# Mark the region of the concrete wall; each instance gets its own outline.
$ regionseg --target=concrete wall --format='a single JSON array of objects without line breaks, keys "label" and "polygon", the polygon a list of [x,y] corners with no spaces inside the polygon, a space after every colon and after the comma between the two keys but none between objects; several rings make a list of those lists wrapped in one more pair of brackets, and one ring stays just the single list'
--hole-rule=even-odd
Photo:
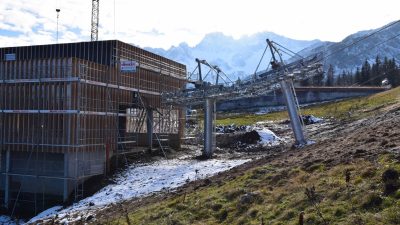
[{"label": "concrete wall", "polygon": [[[9,184],[8,188],[10,193],[10,198],[9,203],[12,207],[18,195],[17,205],[19,210],[26,210],[26,206],[36,206],[34,210],[37,213],[56,204],[62,204],[73,192],[77,184],[81,183],[90,176],[103,174],[105,170],[105,152],[102,147],[97,150],[85,152],[78,151],[69,153],[52,153],[31,151],[25,152],[10,151]],[[6,153],[3,149],[0,156],[1,170],[0,182],[1,202],[5,203],[6,177]]]},{"label": "concrete wall", "polygon": [[[380,92],[386,90],[383,88],[342,88],[333,87],[329,88],[296,88],[296,93],[298,100],[300,104],[308,104],[312,103],[342,99],[356,97],[365,96]],[[271,107],[284,106],[285,104],[283,96],[280,91],[275,91],[265,96],[228,101],[223,101],[217,102],[217,111],[226,111],[242,109],[254,109],[264,107]]]},{"label": "concrete wall", "polygon": [[[180,136],[177,134],[160,134],[163,135],[168,135],[169,139],[169,146],[175,149],[180,149],[181,145],[181,143]],[[138,145],[144,147],[150,146],[149,145],[147,138],[147,134],[141,133],[139,134],[138,135]],[[155,147],[156,145],[155,136],[153,133],[153,143]]]},{"label": "concrete wall", "polygon": [[[21,189],[21,192],[28,192],[33,193],[44,190],[46,193],[58,195],[63,193],[62,190],[62,180],[57,178],[62,177],[64,173],[63,164],[63,154],[59,153],[46,153],[40,152],[36,153],[24,152],[10,152],[10,168],[9,173],[14,175],[10,175],[10,190],[17,190]],[[6,155],[5,151],[2,151],[1,158],[1,169],[2,175],[0,190],[4,191],[5,187],[4,182],[6,159]],[[39,182],[35,182],[37,178]]]}]

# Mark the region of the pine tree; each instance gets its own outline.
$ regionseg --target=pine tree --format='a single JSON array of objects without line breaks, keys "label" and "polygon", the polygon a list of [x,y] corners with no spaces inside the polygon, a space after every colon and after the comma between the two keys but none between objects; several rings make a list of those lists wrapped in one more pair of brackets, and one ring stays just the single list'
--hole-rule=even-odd
[{"label": "pine tree", "polygon": [[362,79],[361,72],[359,67],[357,67],[356,70],[354,77],[355,77],[355,83],[359,84],[362,83]]},{"label": "pine tree", "polygon": [[389,60],[388,65],[387,71],[385,71],[386,75],[386,76],[388,79],[390,84],[394,87],[396,87],[400,85],[400,68],[398,67],[394,58],[391,59],[393,60]]},{"label": "pine tree", "polygon": [[336,82],[336,86],[345,86],[346,84],[346,74],[345,69],[344,71],[343,69],[341,74],[337,76],[336,80],[335,84]]},{"label": "pine tree", "polygon": [[333,86],[334,82],[334,70],[332,65],[330,64],[327,74],[326,86]]},{"label": "pine tree", "polygon": [[323,82],[325,74],[323,73],[319,73],[319,74],[313,77],[312,80],[312,84],[315,86],[323,86]]},{"label": "pine tree", "polygon": [[236,81],[236,84],[239,85],[243,82],[241,80],[239,76]]},{"label": "pine tree", "polygon": [[371,75],[371,67],[368,61],[366,59],[361,69],[361,83],[360,81],[359,85],[371,85],[371,79],[370,81]]},{"label": "pine tree", "polygon": [[382,78],[383,80],[381,71],[382,69],[382,64],[379,55],[377,55],[375,61],[372,66],[371,69],[370,78],[371,76],[369,84],[370,83],[372,85],[380,85]]},{"label": "pine tree", "polygon": [[352,72],[348,71],[347,74],[346,81],[346,85],[349,86],[353,85],[354,83],[354,74],[353,76]]}]

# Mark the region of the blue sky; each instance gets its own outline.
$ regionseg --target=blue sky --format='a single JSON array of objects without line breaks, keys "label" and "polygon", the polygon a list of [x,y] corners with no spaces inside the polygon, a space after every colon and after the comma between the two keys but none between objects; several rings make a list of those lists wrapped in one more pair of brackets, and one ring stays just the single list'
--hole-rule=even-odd
[{"label": "blue sky", "polygon": [[[196,45],[207,33],[220,32],[238,38],[244,35],[250,35],[258,32],[271,31],[292,38],[305,40],[318,39],[326,41],[340,41],[348,35],[357,31],[377,28],[400,18],[400,1],[396,0],[333,0],[278,0],[248,0],[244,1],[230,0],[147,0],[143,1],[121,0],[100,0],[100,21],[99,40],[118,39],[144,47],[160,47],[165,48],[185,42],[192,46]],[[9,46],[56,43],[56,8],[61,8],[59,23],[59,42],[88,41],[90,36],[91,0],[0,0],[0,47]]]}]

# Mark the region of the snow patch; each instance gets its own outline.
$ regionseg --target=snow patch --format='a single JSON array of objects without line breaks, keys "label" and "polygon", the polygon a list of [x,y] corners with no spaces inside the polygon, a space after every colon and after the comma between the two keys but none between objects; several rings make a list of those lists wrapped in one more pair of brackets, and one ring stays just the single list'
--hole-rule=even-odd
[{"label": "snow patch", "polygon": [[191,181],[208,177],[220,172],[225,171],[249,161],[248,159],[244,160],[224,160],[214,159],[202,161],[192,160],[183,160],[175,159],[171,160],[163,160],[147,164],[138,164],[132,165],[127,169],[116,176],[113,183],[103,188],[92,196],[86,198],[65,209],[58,211],[61,206],[51,208],[31,219],[28,223],[32,223],[39,220],[56,216],[65,222],[71,222],[79,220],[91,214],[99,209],[105,208],[113,204],[117,203],[137,197],[147,196],[153,193],[170,190],[183,185]]},{"label": "snow patch", "polygon": [[[17,223],[17,222],[13,220],[9,217],[4,215],[0,215],[0,224],[5,225],[16,225]],[[20,224],[22,223],[20,222],[19,222]]]},{"label": "snow patch", "polygon": [[316,117],[312,115],[309,116],[309,121],[312,123],[318,123],[323,122],[323,119],[321,118]]},{"label": "snow patch", "polygon": [[259,141],[263,144],[272,144],[280,141],[281,139],[274,133],[270,130],[264,127],[265,128],[256,128],[255,130],[257,131],[260,136],[261,141]]}]

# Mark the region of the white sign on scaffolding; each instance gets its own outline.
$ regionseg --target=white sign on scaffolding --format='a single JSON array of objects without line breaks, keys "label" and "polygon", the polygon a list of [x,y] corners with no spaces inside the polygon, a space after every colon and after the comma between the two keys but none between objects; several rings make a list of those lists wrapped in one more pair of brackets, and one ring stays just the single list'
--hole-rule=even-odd
[{"label": "white sign on scaffolding", "polygon": [[120,68],[121,72],[136,72],[136,68],[138,65],[139,64],[135,61],[122,60],[120,64],[121,66]]},{"label": "white sign on scaffolding", "polygon": [[14,53],[10,53],[12,54],[5,54],[5,61],[15,61],[16,59],[16,54]]}]

